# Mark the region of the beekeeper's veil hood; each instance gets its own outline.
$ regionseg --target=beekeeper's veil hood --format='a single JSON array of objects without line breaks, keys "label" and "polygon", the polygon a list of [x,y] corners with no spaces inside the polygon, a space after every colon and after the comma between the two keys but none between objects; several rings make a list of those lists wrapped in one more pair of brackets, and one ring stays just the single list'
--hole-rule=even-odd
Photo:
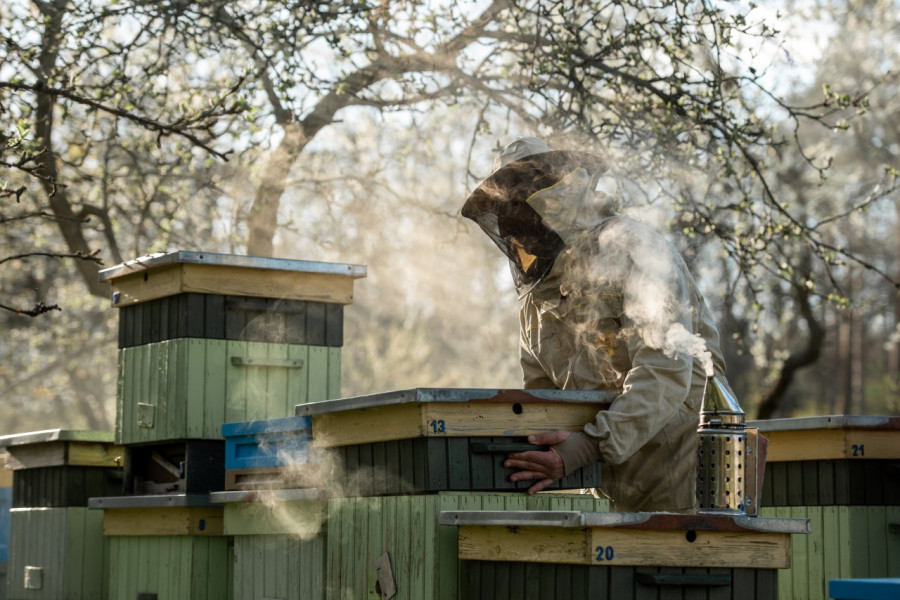
[{"label": "beekeeper's veil hood", "polygon": [[462,215],[475,221],[508,257],[515,284],[521,296],[528,292],[550,272],[556,258],[565,246],[572,231],[576,228],[579,215],[592,194],[597,178],[607,169],[604,161],[595,154],[578,151],[554,151],[543,141],[534,137],[524,137],[515,140],[503,148],[495,161],[493,173],[472,192],[462,208]]}]

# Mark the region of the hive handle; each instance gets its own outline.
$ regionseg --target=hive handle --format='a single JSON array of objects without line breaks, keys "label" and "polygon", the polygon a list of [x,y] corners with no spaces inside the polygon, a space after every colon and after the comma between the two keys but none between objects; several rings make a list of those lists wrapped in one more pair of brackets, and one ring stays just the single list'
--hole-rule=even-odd
[{"label": "hive handle", "polygon": [[642,584],[660,586],[664,585],[685,586],[725,586],[731,584],[731,575],[727,573],[717,574],[656,573],[637,573],[637,581]]},{"label": "hive handle", "polygon": [[549,446],[538,446],[527,443],[486,443],[480,442],[471,444],[471,450],[475,453],[512,453],[530,451],[546,451]]}]

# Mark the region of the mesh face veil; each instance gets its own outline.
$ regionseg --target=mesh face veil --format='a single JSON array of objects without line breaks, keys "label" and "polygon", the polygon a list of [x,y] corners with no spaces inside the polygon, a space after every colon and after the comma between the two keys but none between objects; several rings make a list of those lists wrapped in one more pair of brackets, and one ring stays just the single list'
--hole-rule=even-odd
[{"label": "mesh face veil", "polygon": [[605,166],[597,155],[582,152],[549,151],[529,155],[501,166],[472,193],[463,206],[462,215],[475,221],[509,259],[514,282],[520,295],[526,294],[550,272],[557,257],[566,245],[560,235],[545,224],[541,216],[527,201],[534,194],[556,184],[575,168],[583,167],[596,174],[605,172]]}]

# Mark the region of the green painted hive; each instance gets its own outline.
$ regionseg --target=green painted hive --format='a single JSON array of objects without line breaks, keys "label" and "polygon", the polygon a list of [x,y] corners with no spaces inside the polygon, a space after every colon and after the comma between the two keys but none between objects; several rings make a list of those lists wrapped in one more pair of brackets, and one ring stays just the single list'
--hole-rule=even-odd
[{"label": "green painted hive", "polygon": [[363,498],[333,499],[328,501],[326,600],[381,598],[381,593],[393,585],[396,600],[454,600],[464,597],[467,578],[465,563],[457,559],[457,527],[438,524],[440,512],[448,510],[575,510],[607,511],[608,503],[588,495],[558,494],[543,494],[528,496],[522,493],[480,493],[442,492],[436,494]]},{"label": "green painted hive", "polygon": [[335,398],[340,395],[341,348],[205,339],[183,338],[119,350],[119,365],[116,422],[116,441],[122,444],[141,444],[187,439],[221,439],[222,423],[281,417],[293,414],[295,404]]},{"label": "green painted hive", "polygon": [[296,405],[340,396],[340,348],[342,344],[342,308],[353,301],[353,281],[366,275],[363,266],[184,251],[142,257],[100,272],[100,280],[110,284],[112,305],[120,312],[116,442],[128,445],[192,439],[221,439],[220,428],[223,423],[289,416]]},{"label": "green painted hive", "polygon": [[806,507],[762,507],[760,516],[787,518],[809,518],[811,531],[808,535],[792,535],[792,567],[779,572],[778,587],[780,598],[816,600],[828,600],[828,583],[830,579],[900,578],[900,506],[810,506]]},{"label": "green painted hive", "polygon": [[107,599],[107,572],[109,561],[109,546],[102,533],[102,514],[84,507],[58,507],[54,508],[15,508],[10,511],[10,545],[7,575],[8,600],[46,600]]},{"label": "green painted hive", "polygon": [[323,600],[326,596],[325,580],[327,531],[326,527],[327,501],[314,499],[316,494],[303,490],[278,490],[269,492],[220,492],[210,495],[217,501],[224,502],[224,533],[234,538],[234,600],[256,600],[262,598],[277,598],[281,600]]},{"label": "green painted hive", "polygon": [[168,495],[101,498],[91,499],[90,506],[96,514],[102,515],[103,535],[109,546],[108,597],[113,600],[231,600],[233,580],[233,551],[230,537],[223,534],[223,508],[209,503],[206,495]]}]

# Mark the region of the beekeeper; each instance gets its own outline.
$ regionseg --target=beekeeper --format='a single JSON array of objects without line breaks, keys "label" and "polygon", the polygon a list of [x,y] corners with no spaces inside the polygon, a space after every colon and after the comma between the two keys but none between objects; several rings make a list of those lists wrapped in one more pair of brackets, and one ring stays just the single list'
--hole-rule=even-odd
[{"label": "beekeeper", "polygon": [[603,490],[616,511],[667,511],[694,508],[697,465],[697,429],[705,381],[714,374],[724,381],[724,363],[719,346],[719,337],[709,311],[684,262],[675,249],[648,227],[613,212],[602,194],[595,192],[599,178],[607,170],[602,158],[590,152],[555,151],[539,138],[523,137],[502,148],[491,175],[468,197],[461,214],[475,221],[507,256],[521,300],[521,359],[525,388],[620,391],[608,410],[602,410],[580,432],[554,431],[528,437],[531,443],[551,448],[508,455],[505,465],[517,469],[511,480],[535,480],[528,493],[535,493],[578,468],[601,461]]}]

